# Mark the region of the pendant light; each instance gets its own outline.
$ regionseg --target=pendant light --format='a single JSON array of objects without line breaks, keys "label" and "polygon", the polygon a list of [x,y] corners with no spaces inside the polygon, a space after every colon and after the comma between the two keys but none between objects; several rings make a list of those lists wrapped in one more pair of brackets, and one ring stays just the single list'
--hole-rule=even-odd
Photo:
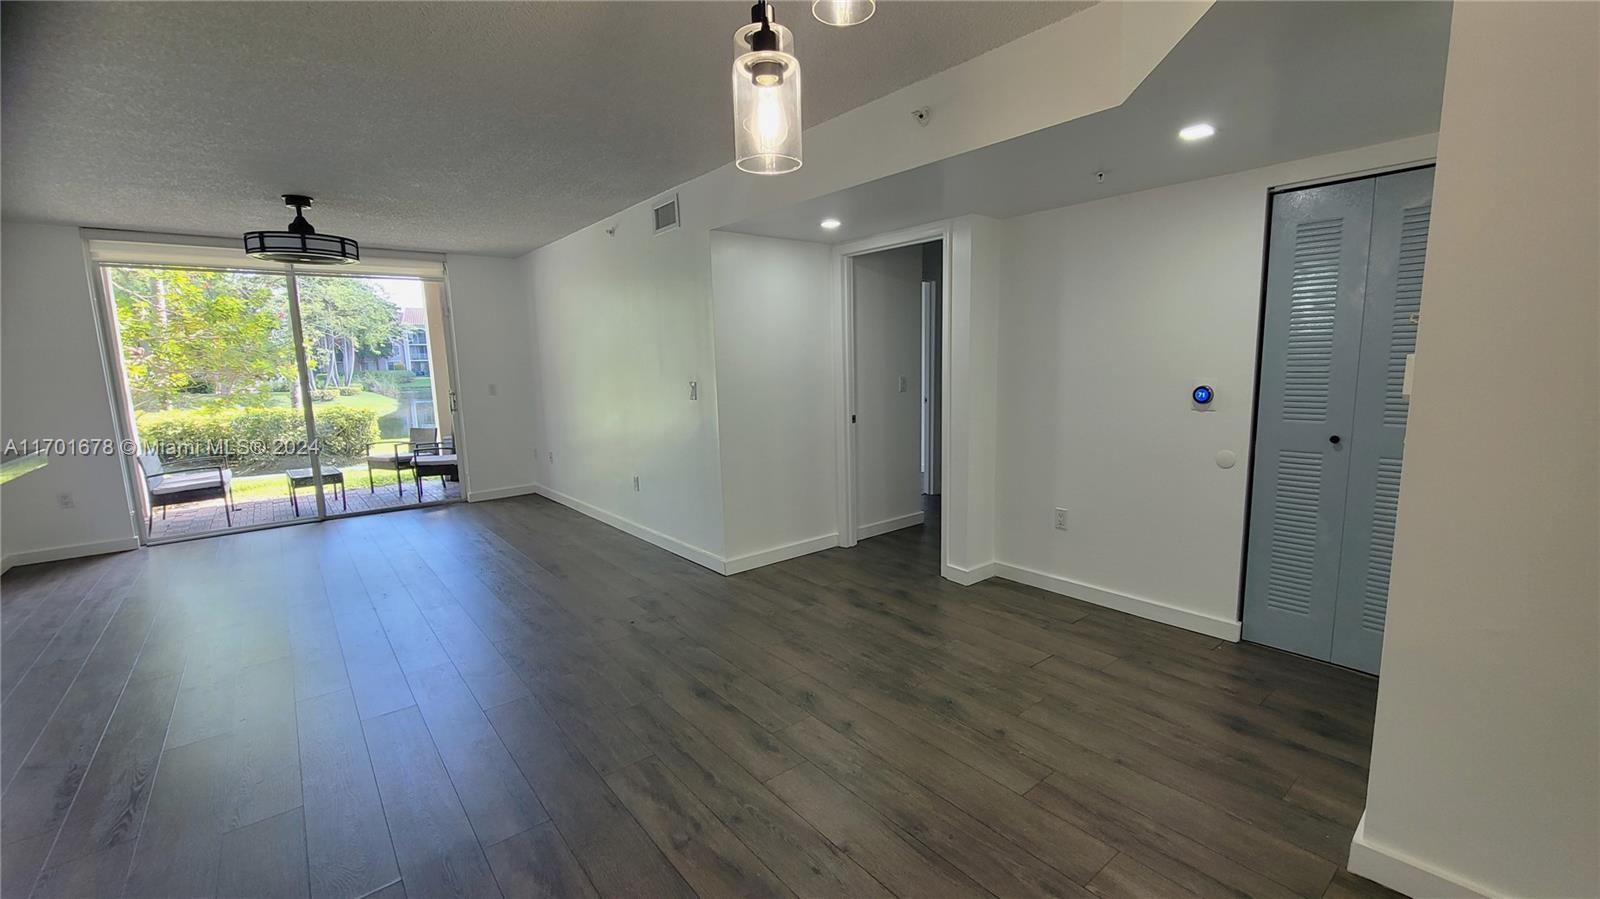
[{"label": "pendant light", "polygon": [[814,0],[812,7],[814,17],[825,24],[840,27],[846,27],[862,23],[872,17],[876,8],[876,0]]},{"label": "pendant light", "polygon": [[283,195],[284,205],[295,210],[295,216],[285,231],[250,231],[243,235],[245,253],[254,258],[283,263],[317,265],[345,265],[359,262],[359,247],[355,240],[333,235],[319,234],[303,216],[303,209],[312,206],[313,198],[302,195]]},{"label": "pendant light", "polygon": [[792,36],[788,29],[774,23],[771,2],[761,0],[751,8],[751,23],[736,31],[734,37],[736,55],[732,72],[735,128],[736,164],[741,171],[765,175],[784,174],[801,168],[801,73],[798,60],[794,57]]}]

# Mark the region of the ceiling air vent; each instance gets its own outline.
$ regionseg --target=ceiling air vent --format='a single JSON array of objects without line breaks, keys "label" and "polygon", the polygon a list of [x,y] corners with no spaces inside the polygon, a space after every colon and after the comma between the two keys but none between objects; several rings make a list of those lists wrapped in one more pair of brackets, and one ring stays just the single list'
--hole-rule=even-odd
[{"label": "ceiling air vent", "polygon": [[679,220],[678,199],[675,195],[652,208],[654,233],[659,233],[679,227]]}]

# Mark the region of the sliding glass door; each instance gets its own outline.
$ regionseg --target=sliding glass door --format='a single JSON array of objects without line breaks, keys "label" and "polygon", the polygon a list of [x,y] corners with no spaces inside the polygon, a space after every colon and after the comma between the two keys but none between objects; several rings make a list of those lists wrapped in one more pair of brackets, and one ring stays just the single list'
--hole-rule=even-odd
[{"label": "sliding glass door", "polygon": [[447,377],[435,378],[435,363],[444,357],[442,296],[438,285],[412,279],[296,275],[313,395],[327,398],[326,404],[313,406],[329,439],[322,442],[326,478],[352,490],[329,512],[337,514],[459,499],[460,489]]},{"label": "sliding glass door", "polygon": [[99,266],[127,438],[132,440],[130,470],[149,543],[461,498],[460,465],[454,441],[448,375],[435,376],[446,364],[442,284],[415,278],[307,275],[296,272],[103,263]]}]

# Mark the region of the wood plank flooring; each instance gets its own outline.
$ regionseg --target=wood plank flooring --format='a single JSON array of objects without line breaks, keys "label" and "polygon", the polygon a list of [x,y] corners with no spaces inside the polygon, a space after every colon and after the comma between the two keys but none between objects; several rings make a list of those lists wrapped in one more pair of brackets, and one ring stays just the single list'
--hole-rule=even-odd
[{"label": "wood plank flooring", "polygon": [[1249,645],[1233,645],[999,580],[963,588],[938,578],[937,515],[921,526],[725,579],[541,498],[525,497],[277,529],[12,571],[0,583],[0,896],[26,896],[569,897],[782,896],[883,897],[1352,897],[1393,895],[1343,869],[1362,806],[1376,683],[1371,678]]}]

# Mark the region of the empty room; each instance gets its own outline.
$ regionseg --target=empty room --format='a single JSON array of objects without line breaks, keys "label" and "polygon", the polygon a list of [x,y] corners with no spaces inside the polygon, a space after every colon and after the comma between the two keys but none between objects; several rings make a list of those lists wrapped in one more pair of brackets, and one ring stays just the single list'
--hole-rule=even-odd
[{"label": "empty room", "polygon": [[1600,1],[764,0],[287,3],[0,0],[0,898],[434,899],[438,897],[1207,897],[1600,897]]}]

